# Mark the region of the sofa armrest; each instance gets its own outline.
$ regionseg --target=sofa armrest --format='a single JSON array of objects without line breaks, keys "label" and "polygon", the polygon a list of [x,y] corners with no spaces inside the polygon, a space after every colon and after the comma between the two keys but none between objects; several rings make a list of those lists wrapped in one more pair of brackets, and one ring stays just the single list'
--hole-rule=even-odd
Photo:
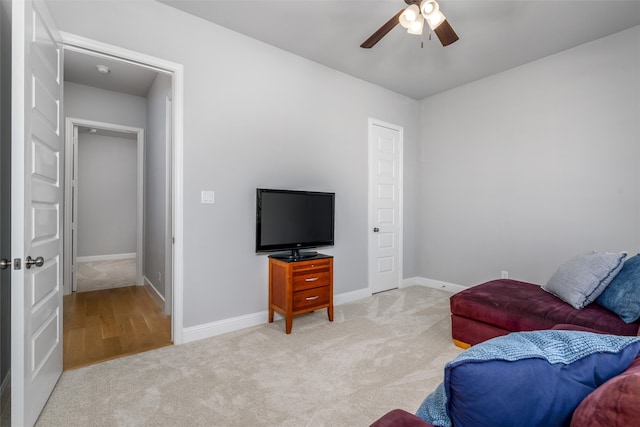
[{"label": "sofa armrest", "polygon": [[428,423],[422,419],[410,413],[400,409],[394,409],[384,415],[373,423],[370,427],[433,427],[432,424]]}]

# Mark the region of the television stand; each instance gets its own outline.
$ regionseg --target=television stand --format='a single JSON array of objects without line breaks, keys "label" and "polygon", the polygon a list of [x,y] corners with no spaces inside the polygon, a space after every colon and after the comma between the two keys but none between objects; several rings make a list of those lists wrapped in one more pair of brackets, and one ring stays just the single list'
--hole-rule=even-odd
[{"label": "television stand", "polygon": [[273,253],[270,257],[282,260],[298,261],[300,260],[312,258],[318,255],[318,251],[302,251],[298,249],[293,249],[288,251]]},{"label": "television stand", "polygon": [[281,259],[273,255],[269,256],[269,323],[274,322],[274,312],[278,312],[285,317],[285,330],[287,334],[291,334],[293,316],[326,308],[329,321],[333,321],[333,256],[317,254],[309,258],[299,259]]}]

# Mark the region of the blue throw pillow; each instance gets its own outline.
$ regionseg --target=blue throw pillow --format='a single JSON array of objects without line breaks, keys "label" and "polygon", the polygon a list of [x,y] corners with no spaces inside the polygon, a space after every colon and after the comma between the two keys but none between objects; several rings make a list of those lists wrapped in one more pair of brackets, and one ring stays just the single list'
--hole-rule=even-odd
[{"label": "blue throw pillow", "polygon": [[636,321],[640,318],[640,254],[626,260],[621,270],[596,301],[596,303],[619,315],[626,323],[632,323]]},{"label": "blue throw pillow", "polygon": [[561,265],[547,283],[543,285],[542,289],[555,295],[577,309],[581,309],[592,302],[602,293],[622,268],[626,257],[626,252],[614,253],[605,253],[594,251],[590,253],[577,256]]},{"label": "blue throw pillow", "polygon": [[457,427],[549,427],[569,425],[573,411],[586,396],[609,379],[623,372],[640,352],[640,337],[627,337],[575,331],[548,330],[542,331],[514,333],[487,341],[470,348],[445,366],[444,381],[422,404],[415,415],[436,426],[447,427],[453,425]]}]

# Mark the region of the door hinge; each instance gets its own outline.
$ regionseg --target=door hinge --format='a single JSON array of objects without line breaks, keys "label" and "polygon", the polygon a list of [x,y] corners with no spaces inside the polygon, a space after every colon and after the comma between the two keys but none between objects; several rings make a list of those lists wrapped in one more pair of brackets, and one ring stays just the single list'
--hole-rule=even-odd
[{"label": "door hinge", "polygon": [[21,270],[22,265],[21,258],[15,258],[14,261],[14,270]]}]

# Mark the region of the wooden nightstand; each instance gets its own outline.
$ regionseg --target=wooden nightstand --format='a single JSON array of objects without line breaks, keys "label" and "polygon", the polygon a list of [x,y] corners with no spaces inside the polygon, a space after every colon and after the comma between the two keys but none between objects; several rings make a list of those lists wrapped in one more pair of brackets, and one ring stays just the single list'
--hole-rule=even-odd
[{"label": "wooden nightstand", "polygon": [[321,309],[326,307],[329,321],[333,321],[333,256],[319,254],[313,257],[300,260],[286,260],[269,257],[269,323],[274,321],[274,310],[285,317],[287,334],[291,334],[293,316]]}]

